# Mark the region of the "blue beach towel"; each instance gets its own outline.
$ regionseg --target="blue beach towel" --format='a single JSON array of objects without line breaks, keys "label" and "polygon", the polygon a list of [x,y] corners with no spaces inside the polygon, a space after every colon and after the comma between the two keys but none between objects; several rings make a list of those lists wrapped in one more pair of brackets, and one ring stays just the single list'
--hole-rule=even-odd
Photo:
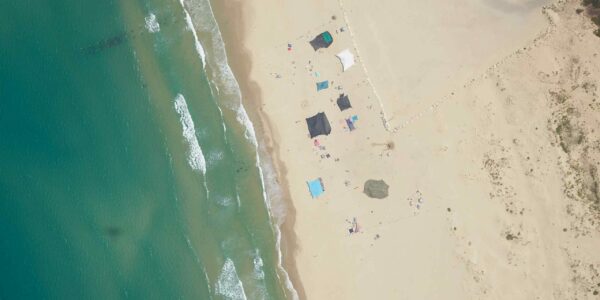
[{"label": "blue beach towel", "polygon": [[315,85],[317,85],[317,91],[324,90],[322,89],[327,89],[329,86],[329,82],[327,81],[321,81],[323,82],[319,82]]},{"label": "blue beach towel", "polygon": [[320,178],[307,182],[310,192],[312,197],[315,198],[321,195],[324,191],[324,189],[322,183],[321,178]]}]

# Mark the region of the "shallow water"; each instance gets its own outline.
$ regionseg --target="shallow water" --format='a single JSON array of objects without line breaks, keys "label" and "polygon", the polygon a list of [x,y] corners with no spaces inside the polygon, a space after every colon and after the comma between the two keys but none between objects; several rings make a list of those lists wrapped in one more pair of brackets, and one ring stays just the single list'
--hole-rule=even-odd
[{"label": "shallow water", "polygon": [[[263,184],[257,162],[254,133],[239,101],[239,91],[233,78],[223,75],[226,66],[217,47],[219,41],[208,2],[190,1],[184,4],[192,17],[186,21],[186,12],[178,0],[125,1],[5,1],[0,4],[2,51],[0,57],[0,198],[0,229],[4,234],[0,242],[0,263],[4,267],[0,284],[0,298],[106,298],[283,299],[288,293],[278,268],[276,236],[263,194]],[[200,30],[197,34],[188,27],[190,19]]]}]

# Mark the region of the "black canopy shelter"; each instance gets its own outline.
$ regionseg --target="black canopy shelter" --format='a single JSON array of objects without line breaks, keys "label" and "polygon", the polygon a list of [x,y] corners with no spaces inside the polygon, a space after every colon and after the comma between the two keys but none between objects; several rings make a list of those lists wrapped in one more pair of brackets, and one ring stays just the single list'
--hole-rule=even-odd
[{"label": "black canopy shelter", "polygon": [[329,135],[331,131],[331,127],[329,122],[324,112],[321,112],[311,117],[306,119],[311,139],[320,135]]},{"label": "black canopy shelter", "polygon": [[333,43],[333,39],[331,35],[328,31],[326,31],[316,36],[310,43],[314,50],[316,51],[321,48],[327,48]]},{"label": "black canopy shelter", "polygon": [[352,107],[348,96],[344,94],[340,94],[340,95],[337,100],[337,104],[341,111],[343,111]]}]

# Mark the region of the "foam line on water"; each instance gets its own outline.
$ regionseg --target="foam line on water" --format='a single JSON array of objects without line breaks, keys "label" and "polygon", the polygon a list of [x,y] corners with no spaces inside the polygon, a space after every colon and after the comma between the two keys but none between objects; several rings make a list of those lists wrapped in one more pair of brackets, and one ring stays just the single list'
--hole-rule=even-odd
[{"label": "foam line on water", "polygon": [[227,258],[222,268],[217,282],[215,286],[215,293],[222,296],[227,299],[234,300],[246,300],[247,298],[244,292],[243,285],[237,273],[235,266],[233,262],[230,258]]},{"label": "foam line on water", "polygon": [[195,45],[196,50],[200,57],[203,65],[204,69],[206,65],[206,56],[205,51],[200,42],[198,37],[191,17],[186,8],[183,0],[180,0],[180,3],[183,9],[185,14],[185,18],[187,25],[187,29],[191,31],[193,33]]},{"label": "foam line on water", "polygon": [[[202,268],[203,274],[207,283],[209,283],[210,282],[206,269],[202,264],[200,260],[199,256],[197,252],[193,246],[191,241],[188,235],[186,233],[185,235],[186,242],[188,246],[188,247],[191,251],[196,261]],[[209,294],[210,299],[212,299],[211,288],[210,284],[208,284]]]},{"label": "foam line on water", "polygon": [[174,105],[175,109],[179,115],[183,130],[183,135],[188,145],[188,162],[191,168],[199,171],[203,174],[206,174],[206,162],[197,138],[193,121],[188,109],[188,107],[184,97],[182,94],[177,94],[174,101]]}]

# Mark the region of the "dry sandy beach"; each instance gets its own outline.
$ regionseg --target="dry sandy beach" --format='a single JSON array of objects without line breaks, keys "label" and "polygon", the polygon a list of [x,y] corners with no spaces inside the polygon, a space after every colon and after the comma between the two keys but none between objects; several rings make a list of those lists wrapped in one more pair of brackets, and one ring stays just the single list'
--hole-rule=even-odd
[{"label": "dry sandy beach", "polygon": [[[600,201],[598,172],[600,145],[599,123],[600,39],[593,34],[594,26],[585,12],[576,13],[581,1],[498,0],[424,1],[395,0],[367,1],[354,0],[256,1],[214,1],[226,41],[231,63],[244,91],[244,100],[263,132],[262,137],[277,166],[279,183],[284,187],[283,199],[286,215],[282,217],[284,264],[301,299],[600,299]],[[331,125],[331,134],[310,139],[305,119],[324,111]],[[363,184],[370,179],[383,179],[389,186],[389,196],[383,199],[368,198],[363,192]],[[308,42],[323,31],[330,31],[334,40],[331,47],[314,51]],[[335,54],[347,48],[355,55],[356,64],[344,72]],[[322,196],[312,199],[306,182],[321,177],[325,190]],[[341,112],[335,102],[340,92],[348,95],[353,108]],[[316,82],[329,80],[329,89],[316,91]],[[356,115],[355,130],[350,131],[345,119]],[[354,219],[359,232],[349,233]]]}]

